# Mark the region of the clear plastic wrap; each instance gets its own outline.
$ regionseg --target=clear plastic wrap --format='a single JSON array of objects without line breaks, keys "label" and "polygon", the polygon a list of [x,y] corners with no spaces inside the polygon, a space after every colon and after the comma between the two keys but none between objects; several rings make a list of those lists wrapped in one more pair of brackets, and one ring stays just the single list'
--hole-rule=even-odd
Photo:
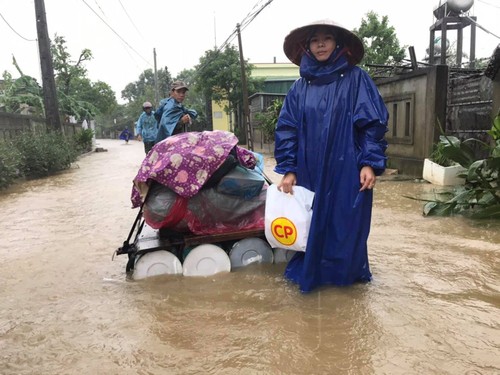
[{"label": "clear plastic wrap", "polygon": [[144,217],[147,224],[155,229],[166,228],[181,232],[188,232],[199,235],[224,233],[234,231],[257,229],[264,229],[264,219],[267,184],[263,186],[259,194],[251,200],[238,196],[219,193],[216,188],[204,189],[190,199],[181,197],[165,186],[158,183],[153,183],[144,205]]}]

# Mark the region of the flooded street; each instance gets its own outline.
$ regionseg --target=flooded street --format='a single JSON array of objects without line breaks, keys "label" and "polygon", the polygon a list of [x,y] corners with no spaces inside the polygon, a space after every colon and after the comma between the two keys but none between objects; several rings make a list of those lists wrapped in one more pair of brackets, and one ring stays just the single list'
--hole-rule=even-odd
[{"label": "flooded street", "polygon": [[117,140],[98,140],[98,145],[109,151],[85,155],[67,172],[45,179],[24,182],[0,193],[2,224],[0,228],[2,269],[0,273],[0,375],[41,374],[123,374],[353,374],[430,374],[471,375],[500,374],[500,222],[472,222],[463,218],[426,218],[422,216],[422,203],[402,197],[429,194],[435,186],[411,181],[381,180],[376,187],[369,253],[374,282],[342,288],[326,288],[305,295],[282,277],[285,264],[254,265],[206,278],[162,276],[139,281],[128,281],[125,274],[126,256],[111,257],[126,238],[138,211],[130,208],[131,183],[144,157],[143,144],[134,141],[127,145]]}]

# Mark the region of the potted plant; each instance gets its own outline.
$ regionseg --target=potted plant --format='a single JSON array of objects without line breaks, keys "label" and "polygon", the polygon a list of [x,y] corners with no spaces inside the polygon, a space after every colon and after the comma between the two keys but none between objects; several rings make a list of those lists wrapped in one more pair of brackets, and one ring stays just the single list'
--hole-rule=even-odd
[{"label": "potted plant", "polygon": [[[432,199],[418,199],[426,202],[423,209],[424,216],[446,216],[456,214],[462,214],[475,219],[500,219],[500,114],[494,120],[492,128],[488,133],[493,140],[490,144],[482,142],[476,139],[468,139],[461,142],[457,138],[444,136],[447,143],[441,152],[445,156],[467,169],[463,174],[466,183],[449,191],[438,192]],[[472,142],[479,142],[488,152],[488,157],[476,161],[472,149],[467,145]]]},{"label": "potted plant", "polygon": [[446,149],[453,145],[457,146],[461,142],[455,137],[445,136],[441,135],[440,138],[440,142],[434,145],[434,148],[430,156],[424,160],[423,179],[433,184],[442,186],[453,185],[463,185],[465,181],[465,176],[462,175],[466,170],[465,168],[453,160],[446,156]]}]

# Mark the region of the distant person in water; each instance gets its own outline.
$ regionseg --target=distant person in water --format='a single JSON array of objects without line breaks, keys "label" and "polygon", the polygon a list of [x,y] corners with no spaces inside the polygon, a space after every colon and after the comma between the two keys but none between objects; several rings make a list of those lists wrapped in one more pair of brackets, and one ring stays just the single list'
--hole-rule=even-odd
[{"label": "distant person in water", "polygon": [[137,121],[136,126],[136,132],[138,140],[143,142],[146,155],[150,151],[154,144],[157,136],[158,128],[158,123],[154,115],[155,113],[152,109],[152,104],[147,101],[143,103],[143,111]]},{"label": "distant person in water", "polygon": [[127,127],[120,133],[119,138],[125,141],[127,145],[129,141],[131,137],[132,139],[133,134],[129,131],[128,127]]}]

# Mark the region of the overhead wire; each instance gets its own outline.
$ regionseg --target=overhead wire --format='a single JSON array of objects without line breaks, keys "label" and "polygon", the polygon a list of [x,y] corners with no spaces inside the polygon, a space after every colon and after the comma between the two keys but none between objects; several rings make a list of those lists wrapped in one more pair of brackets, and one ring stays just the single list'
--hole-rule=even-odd
[{"label": "overhead wire", "polygon": [[83,3],[101,20],[118,38],[138,56],[145,62],[149,65],[153,66],[151,62],[150,62],[139,53],[119,34],[100,16],[85,0],[82,0]]},{"label": "overhead wire", "polygon": [[498,9],[500,9],[500,6],[496,5],[495,5],[484,0],[477,0],[480,2],[487,5],[494,7]]},{"label": "overhead wire", "polygon": [[123,4],[121,0],[118,0],[118,1],[129,20],[136,30],[143,40],[145,40],[144,36],[143,36],[138,28],[133,21]]},{"label": "overhead wire", "polygon": [[488,30],[479,24],[472,18],[467,15],[463,12],[462,11],[462,15],[463,15],[469,20],[476,25],[476,26],[484,31],[489,34],[497,38],[498,39],[500,39],[500,36],[499,36]]},{"label": "overhead wire", "polygon": [[[131,54],[129,49],[125,47],[125,51],[130,58],[133,63],[134,63],[136,68],[140,70],[140,66],[138,62],[135,57]],[[99,9],[105,19],[107,20],[107,17],[104,11],[97,0],[94,0],[95,3]]]},{"label": "overhead wire", "polygon": [[[267,0],[267,2],[259,8],[257,8],[259,4],[263,0],[259,0],[252,8],[250,11],[239,24],[240,26],[240,32],[250,24],[262,11],[264,9],[275,0]],[[205,62],[197,71],[198,75],[215,59],[216,55],[230,44],[238,34],[238,29],[236,26],[235,28],[228,37],[215,51],[216,53],[213,58]]]},{"label": "overhead wire", "polygon": [[103,15],[105,18],[106,16],[104,12],[97,1],[98,0],[94,0],[95,3]]},{"label": "overhead wire", "polygon": [[35,42],[38,40],[34,39],[28,39],[23,36],[19,33],[12,27],[1,13],[0,12],[0,16],[11,30],[21,38],[26,41],[31,42]]},{"label": "overhead wire", "polygon": [[239,24],[240,24],[240,26],[244,24],[250,17],[252,17],[254,10],[257,11],[259,4],[263,0],[260,0],[256,2],[252,8]]},{"label": "overhead wire", "polygon": [[260,8],[255,11],[255,13],[248,16],[241,22],[241,30],[243,31],[265,8],[273,2],[273,0],[267,0],[266,4],[265,4]]}]

